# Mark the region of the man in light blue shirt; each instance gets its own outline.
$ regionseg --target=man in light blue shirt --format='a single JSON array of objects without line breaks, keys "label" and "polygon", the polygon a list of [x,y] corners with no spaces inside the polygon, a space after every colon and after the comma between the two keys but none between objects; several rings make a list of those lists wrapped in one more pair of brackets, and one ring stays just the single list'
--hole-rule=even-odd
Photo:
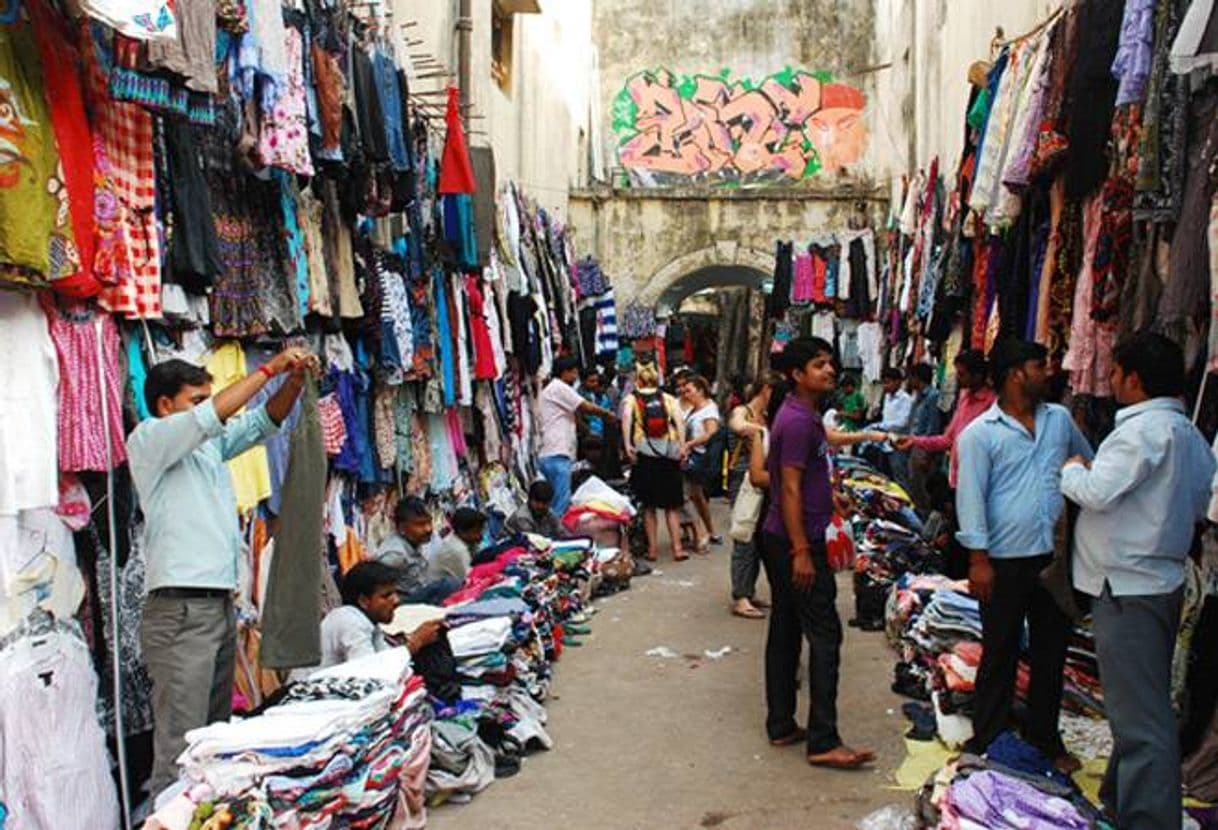
[{"label": "man in light blue shirt", "polygon": [[[152,700],[155,718],[154,765],[149,787],[153,797],[176,780],[174,761],[185,748],[185,732],[230,717],[237,635],[231,596],[236,587],[241,543],[235,496],[226,463],[274,434],[292,409],[303,387],[306,372],[317,367],[317,358],[303,349],[289,349],[212,397],[210,375],[205,369],[177,359],[152,366],[145,381],[144,394],[153,418],[141,422],[127,439],[130,470],[145,519],[144,550],[147,561],[146,598],[141,626],[141,648],[153,683]],[[238,411],[274,376],[290,372],[280,389],[265,404],[238,416]]]},{"label": "man in light blue shirt", "polygon": [[1053,559],[1055,526],[1065,507],[1060,490],[1061,465],[1073,454],[1090,459],[1092,451],[1065,408],[1042,401],[1047,387],[1046,349],[1037,344],[1011,340],[997,344],[990,357],[998,401],[964,430],[957,443],[959,462],[956,504],[960,528],[956,538],[969,552],[969,589],[982,605],[983,655],[977,676],[970,752],[983,753],[995,737],[1009,727],[1025,619],[1028,624],[1031,673],[1024,737],[1066,770],[1077,765],[1061,743],[1058,724],[1063,686],[1063,674],[1070,622],[1038,578]]},{"label": "man in light blue shirt", "polygon": [[1162,335],[1140,334],[1115,349],[1111,381],[1120,408],[1114,430],[1101,445],[1093,463],[1071,457],[1062,471],[1062,493],[1082,508],[1075,530],[1074,586],[1093,598],[1094,632],[1106,710],[1116,741],[1100,795],[1121,828],[1177,830],[1181,825],[1181,765],[1177,723],[1171,701],[1171,666],[1182,606],[1185,560],[1192,546],[1196,525],[1205,518],[1216,463],[1205,439],[1186,416],[1182,400],[1185,379],[1182,349]]}]

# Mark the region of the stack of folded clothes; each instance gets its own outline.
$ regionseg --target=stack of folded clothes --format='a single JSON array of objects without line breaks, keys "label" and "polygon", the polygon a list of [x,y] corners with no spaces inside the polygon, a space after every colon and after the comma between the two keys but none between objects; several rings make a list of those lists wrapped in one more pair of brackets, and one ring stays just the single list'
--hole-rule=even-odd
[{"label": "stack of folded clothes", "polygon": [[447,637],[455,663],[451,670],[461,690],[459,700],[437,701],[432,765],[426,786],[431,803],[466,800],[489,785],[494,779],[516,774],[527,751],[554,745],[544,726],[547,716],[542,702],[548,697],[554,663],[565,647],[579,645],[578,635],[587,632],[585,602],[594,550],[590,540],[553,541],[531,536],[518,539],[480,556],[461,589],[444,602]]},{"label": "stack of folded clothes", "polygon": [[269,828],[416,828],[427,823],[422,790],[430,760],[432,712],[422,678],[412,672],[409,652],[400,647],[323,670],[287,687],[279,700],[256,716],[215,724],[187,733],[188,747],[179,760],[182,767],[179,791],[152,817],[150,826],[178,830],[215,820],[217,827]]},{"label": "stack of folded clothes", "polygon": [[867,520],[861,532],[856,531],[857,547],[854,574],[854,588],[856,615],[852,624],[864,630],[875,631],[883,630],[885,626],[885,608],[888,598],[898,578],[905,574],[934,574],[943,572],[943,554],[924,541],[919,533],[902,524],[884,519]]},{"label": "stack of folded clothes", "polygon": [[[954,582],[943,576],[906,574],[899,577],[887,603],[885,619],[888,636],[899,657],[894,670],[893,692],[922,701],[934,701],[942,739],[946,721],[956,715],[970,715],[978,670],[982,656],[982,628],[979,603],[969,595],[966,581]],[[1093,637],[1088,629],[1080,627],[1073,631],[1067,658],[1063,704],[1066,711],[1094,718],[1103,716],[1103,699],[1098,677]],[[1016,685],[1017,698],[1026,701],[1029,676],[1026,654],[1019,663]]]}]

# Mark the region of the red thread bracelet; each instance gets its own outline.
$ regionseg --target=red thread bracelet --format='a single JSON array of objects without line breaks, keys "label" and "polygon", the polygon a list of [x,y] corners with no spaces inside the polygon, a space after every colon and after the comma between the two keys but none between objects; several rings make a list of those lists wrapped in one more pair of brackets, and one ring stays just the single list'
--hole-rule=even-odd
[{"label": "red thread bracelet", "polygon": [[266,379],[271,379],[274,377],[274,373],[269,369],[267,364],[262,364],[264,365],[259,366],[257,371],[262,374],[263,374]]}]

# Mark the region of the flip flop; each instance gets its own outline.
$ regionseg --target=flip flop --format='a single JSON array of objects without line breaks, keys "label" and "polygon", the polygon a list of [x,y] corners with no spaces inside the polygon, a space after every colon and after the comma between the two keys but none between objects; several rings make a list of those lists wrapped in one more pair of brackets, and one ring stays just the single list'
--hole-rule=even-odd
[{"label": "flip flop", "polygon": [[801,728],[796,728],[794,731],[783,737],[775,739],[770,739],[770,745],[777,747],[784,747],[791,746],[806,740],[807,736],[806,730]]},{"label": "flip flop", "polygon": [[755,598],[751,598],[751,602],[755,608],[762,609],[762,610],[769,609],[771,606],[769,602],[767,601]]},{"label": "flip flop", "polygon": [[748,619],[765,619],[766,614],[754,606],[747,609],[743,609],[733,606],[730,612],[736,616]]},{"label": "flip flop", "polygon": [[690,558],[690,554],[686,552],[682,551],[680,552],[674,552],[673,556],[674,562],[682,562],[686,561]]}]

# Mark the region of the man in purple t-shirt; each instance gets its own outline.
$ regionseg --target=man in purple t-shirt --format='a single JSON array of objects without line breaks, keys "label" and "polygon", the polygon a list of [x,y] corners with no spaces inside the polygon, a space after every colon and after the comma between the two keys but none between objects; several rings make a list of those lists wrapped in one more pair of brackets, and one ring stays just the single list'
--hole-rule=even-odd
[{"label": "man in purple t-shirt", "polygon": [[[772,744],[780,747],[806,741],[809,764],[852,770],[874,760],[874,752],[846,747],[837,731],[836,702],[843,628],[836,610],[836,581],[826,559],[825,532],[834,512],[828,460],[828,444],[819,409],[819,400],[834,389],[836,375],[832,345],[820,338],[802,338],[791,341],[781,354],[780,366],[791,382],[791,390],[772,424],[768,460],[770,504],[764,525],[763,547],[772,591],[772,608],[766,648],[767,731]],[[803,638],[808,638],[811,707],[806,731],[796,724],[797,679]]]}]

